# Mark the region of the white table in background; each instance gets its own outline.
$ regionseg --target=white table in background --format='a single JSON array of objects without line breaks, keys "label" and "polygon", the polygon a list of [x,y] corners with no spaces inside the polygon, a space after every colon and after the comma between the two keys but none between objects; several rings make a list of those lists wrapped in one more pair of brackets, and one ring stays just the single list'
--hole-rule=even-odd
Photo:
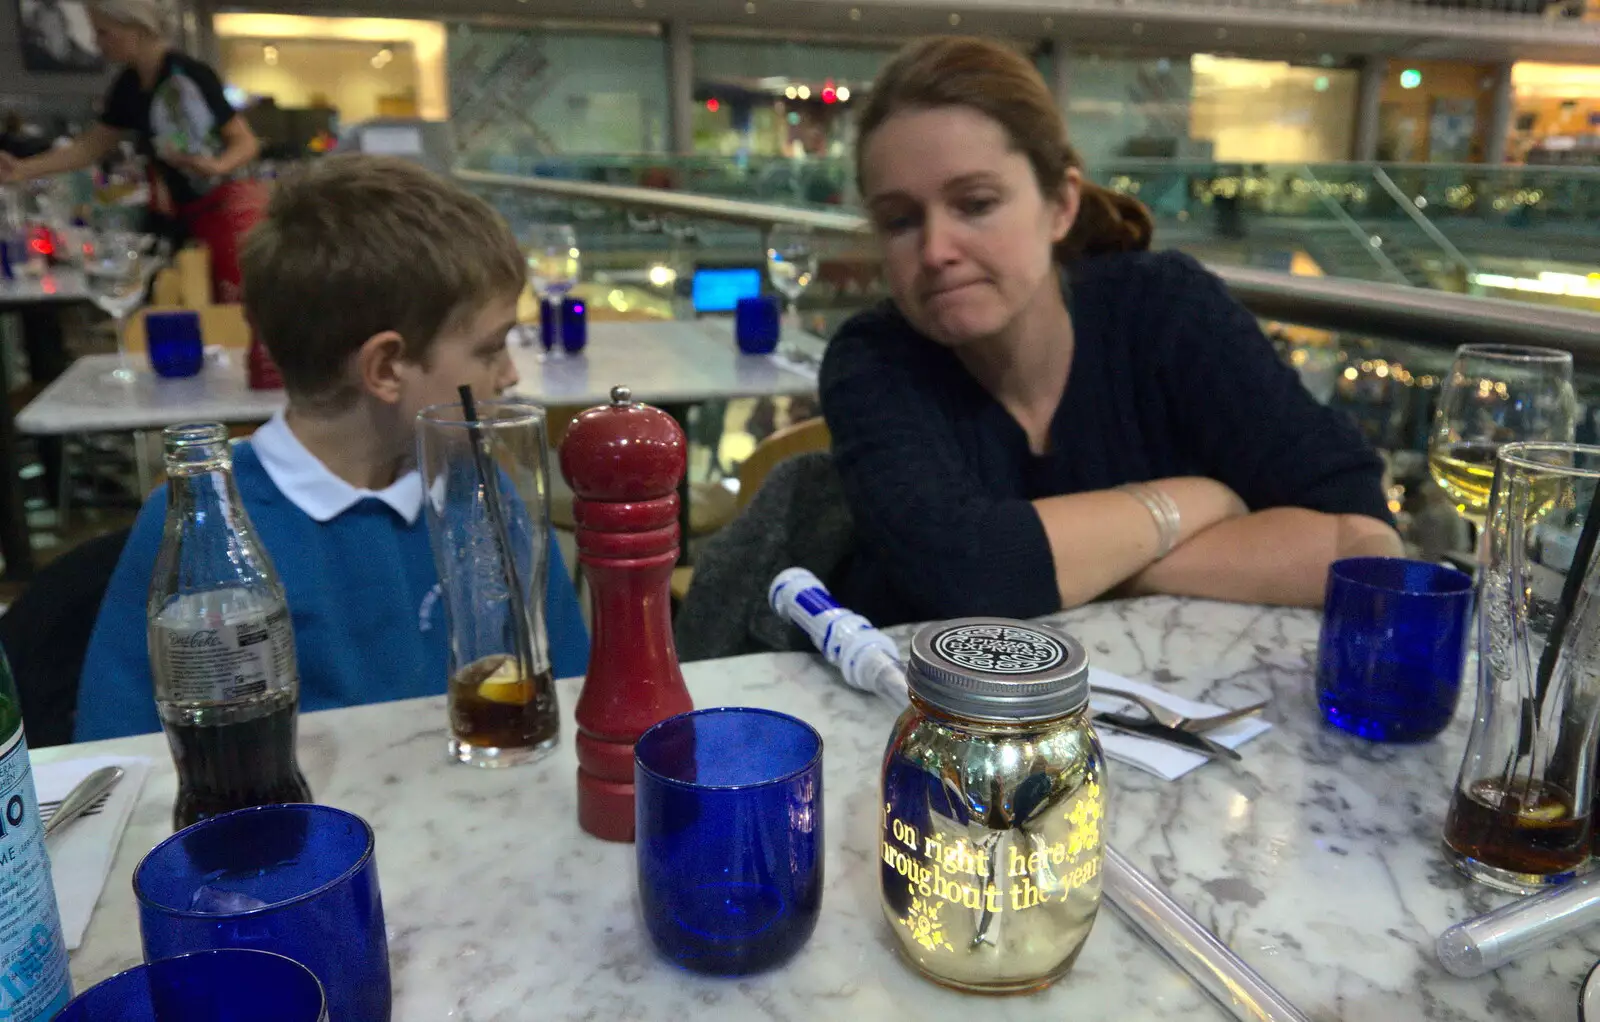
[{"label": "white table in background", "polygon": [[0,308],[45,303],[86,301],[91,300],[82,271],[60,268],[37,277],[25,276],[15,280],[0,280]]},{"label": "white table in background", "polygon": [[[815,391],[815,372],[774,357],[741,355],[734,344],[731,322],[704,320],[692,322],[591,322],[588,347],[578,355],[540,359],[541,349],[513,344],[512,353],[521,381],[514,392],[544,404],[583,407],[608,402],[611,386],[627,384],[636,399],[676,409],[702,400],[803,395]],[[115,354],[82,357],[24,408],[15,421],[20,432],[38,435],[156,429],[187,421],[263,422],[285,404],[282,391],[255,391],[248,388],[242,354],[230,353],[222,364],[210,364],[196,377],[174,380],[155,377],[142,354],[131,356],[139,377],[131,386],[104,379],[119,364]],[[807,335],[790,341],[820,355],[821,340]]]},{"label": "white table in background", "polygon": [[[585,836],[576,825],[572,712],[578,682],[562,681],[563,745],[534,767],[485,772],[446,763],[444,699],[391,703],[305,715],[300,722],[300,762],[318,799],[365,816],[376,831],[395,991],[394,1021],[621,1018],[646,1022],[743,1022],[753,1019],[925,1022],[981,1016],[994,1022],[1057,1020],[1207,1022],[1228,1017],[1112,910],[1103,910],[1071,975],[1037,996],[986,999],[955,993],[919,978],[898,960],[878,906],[881,754],[897,713],[887,703],[846,688],[819,658],[797,652],[685,664],[684,675],[697,706],[750,705],[794,713],[824,735],[826,878],[820,922],[808,945],[783,969],[732,980],[693,976],[655,956],[636,908],[634,848]],[[1447,867],[1438,840],[1473,706],[1469,692],[1445,735],[1421,745],[1375,745],[1321,725],[1312,684],[1319,614],[1167,597],[1095,604],[1049,618],[1082,640],[1096,665],[1222,705],[1240,705],[1269,695],[1272,730],[1244,747],[1240,764],[1212,763],[1172,784],[1115,763],[1110,769],[1109,839],[1317,1022],[1414,1020],[1575,1022],[1578,986],[1600,953],[1600,935],[1583,932],[1477,980],[1445,975],[1432,954],[1434,936],[1451,923],[1507,901]],[[161,735],[35,752],[39,762],[113,753],[156,757],[72,971],[80,989],[140,960],[131,874],[140,857],[169,832],[175,779]]]},{"label": "white table in background", "polygon": [[[731,319],[681,321],[590,322],[587,347],[577,355],[545,354],[540,347],[513,344],[512,356],[521,381],[514,390],[549,405],[586,407],[608,402],[612,386],[628,385],[634,398],[673,410],[704,401],[754,397],[800,396],[816,391],[815,367],[797,364],[781,357],[742,355],[735,344]],[[820,358],[823,341],[798,331],[785,331],[784,350],[799,349],[812,358]]]},{"label": "white table in background", "polygon": [[123,384],[107,377],[120,364],[118,355],[90,355],[78,359],[15,417],[18,430],[35,435],[151,430],[190,421],[263,422],[284,405],[283,391],[258,391],[248,388],[243,352],[228,352],[221,364],[208,364],[198,376],[181,379],[167,379],[154,375],[144,354],[130,355],[130,363],[137,371],[135,381]]}]

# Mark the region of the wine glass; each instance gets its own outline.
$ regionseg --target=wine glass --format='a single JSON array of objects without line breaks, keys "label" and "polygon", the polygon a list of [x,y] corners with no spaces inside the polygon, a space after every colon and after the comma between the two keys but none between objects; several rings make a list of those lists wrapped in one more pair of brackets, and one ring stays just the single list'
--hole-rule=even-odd
[{"label": "wine glass", "polygon": [[1576,416],[1572,355],[1565,351],[1534,347],[1470,344],[1459,347],[1441,391],[1429,445],[1430,474],[1456,506],[1457,512],[1481,533],[1488,508],[1499,447],[1513,441],[1573,442]]},{"label": "wine glass", "polygon": [[[562,224],[534,224],[528,232],[527,265],[529,283],[535,299],[540,303],[541,328],[545,337],[558,340],[551,324],[543,323],[546,313],[544,304],[546,300],[559,304],[578,283],[580,278],[581,256],[574,226]],[[547,346],[547,354],[552,355],[562,349],[557,343]]]},{"label": "wine glass", "polygon": [[146,288],[160,261],[153,236],[120,231],[92,232],[84,232],[79,246],[86,285],[92,301],[113,319],[115,325],[119,363],[118,367],[103,377],[106,381],[124,385],[132,383],[138,378],[129,361],[126,344],[126,319],[144,300]]},{"label": "wine glass", "polygon": [[785,318],[797,321],[799,299],[815,278],[818,262],[811,232],[802,228],[776,227],[768,234],[767,249],[767,266],[769,279],[772,285],[785,299]]}]

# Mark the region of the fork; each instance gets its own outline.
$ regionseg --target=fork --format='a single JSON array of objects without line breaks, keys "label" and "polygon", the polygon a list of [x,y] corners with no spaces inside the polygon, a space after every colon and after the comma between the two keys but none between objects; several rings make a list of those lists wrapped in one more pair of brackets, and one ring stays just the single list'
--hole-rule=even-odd
[{"label": "fork", "polygon": [[1161,725],[1195,734],[1204,733],[1241,719],[1261,712],[1268,704],[1268,699],[1246,706],[1207,716],[1191,717],[1147,699],[1138,693],[1115,686],[1096,683],[1091,689],[1095,692],[1107,694],[1134,703],[1146,712],[1152,720]]}]

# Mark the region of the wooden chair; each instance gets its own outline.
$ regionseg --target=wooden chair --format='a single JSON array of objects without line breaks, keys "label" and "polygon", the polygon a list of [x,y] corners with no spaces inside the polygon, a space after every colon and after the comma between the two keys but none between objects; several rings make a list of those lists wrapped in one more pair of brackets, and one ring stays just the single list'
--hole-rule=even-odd
[{"label": "wooden chair", "polygon": [[[740,467],[738,492],[734,502],[736,513],[744,510],[776,465],[793,456],[813,451],[827,451],[831,445],[831,435],[824,420],[818,417],[777,430],[760,442]],[[693,577],[692,566],[674,568],[671,581],[671,592],[674,601],[681,601],[687,593]]]}]

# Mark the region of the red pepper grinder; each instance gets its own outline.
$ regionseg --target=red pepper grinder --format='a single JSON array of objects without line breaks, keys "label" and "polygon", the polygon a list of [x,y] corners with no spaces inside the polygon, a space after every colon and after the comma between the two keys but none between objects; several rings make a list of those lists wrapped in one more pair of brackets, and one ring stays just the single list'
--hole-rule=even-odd
[{"label": "red pepper grinder", "polygon": [[693,708],[677,660],[670,618],[670,576],[679,554],[678,486],[687,467],[687,442],[681,427],[662,410],[632,401],[629,389],[619,385],[611,390],[611,404],[582,411],[574,420],[559,450],[561,470],[575,494],[573,508],[580,562],[586,572],[592,594],[593,632],[588,670],[577,706],[578,814],[582,829],[608,841],[634,840],[634,743],[648,728],[663,719]]}]

